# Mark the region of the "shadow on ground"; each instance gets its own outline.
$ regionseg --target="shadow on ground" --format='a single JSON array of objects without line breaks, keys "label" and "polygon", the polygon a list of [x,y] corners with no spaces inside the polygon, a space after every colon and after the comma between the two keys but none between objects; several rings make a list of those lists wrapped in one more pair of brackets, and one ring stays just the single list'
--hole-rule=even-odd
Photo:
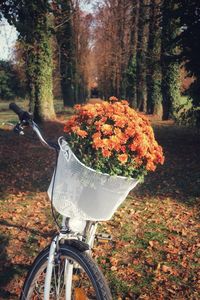
[{"label": "shadow on ground", "polygon": [[7,255],[6,247],[8,246],[9,240],[8,236],[1,234],[0,235],[0,283],[0,293],[1,299],[17,299],[17,294],[11,293],[5,290],[4,291],[4,286],[15,276],[21,273],[24,269],[28,270],[26,265],[18,264],[12,264]]},{"label": "shadow on ground", "polygon": [[[44,232],[41,231],[36,228],[32,228],[17,221],[13,221],[10,217],[11,216],[15,217],[18,204],[15,202],[10,206],[13,207],[13,212],[8,212],[7,208],[8,204],[3,205],[4,200],[9,200],[21,193],[25,192],[27,196],[28,192],[31,196],[27,201],[31,201],[32,195],[36,195],[37,192],[46,192],[51,178],[55,163],[55,152],[44,148],[40,143],[38,139],[30,129],[26,129],[24,136],[17,136],[13,131],[8,128],[0,129],[0,151],[1,155],[0,164],[0,187],[1,213],[4,218],[0,219],[0,299],[18,299],[19,291],[13,292],[8,292],[12,289],[10,285],[15,278],[22,278],[29,268],[29,263],[21,261],[13,263],[12,257],[18,255],[15,243],[19,236],[13,237],[8,234],[15,230],[18,234],[24,232],[28,239],[28,241],[34,237],[35,241],[41,238],[46,239],[54,234],[51,230]],[[48,140],[55,141],[62,133],[63,124],[58,122],[49,122],[44,125],[42,129]],[[12,253],[7,254],[7,249],[13,249]],[[31,248],[30,242],[27,246],[28,252]],[[23,201],[19,196],[20,203]],[[9,285],[9,290],[5,287]],[[23,217],[28,220],[26,216]]]},{"label": "shadow on ground", "polygon": [[[30,129],[27,129],[24,136],[17,136],[13,131],[0,129],[0,151],[1,155],[0,166],[0,196],[2,200],[7,194],[12,193],[24,192],[31,191],[29,192],[46,191],[51,178],[55,162],[55,155],[54,151],[44,148],[40,143],[38,139]],[[48,140],[55,141],[62,133],[63,124],[56,122],[48,122],[43,127],[43,131]]]},{"label": "shadow on ground", "polygon": [[153,173],[149,173],[146,177],[144,183],[135,190],[136,195],[143,197],[171,197],[176,200],[184,202],[191,205],[196,204],[200,195],[200,163],[199,159],[200,147],[200,138],[199,134],[190,129],[183,128],[170,125],[171,126],[155,126],[155,134],[164,151],[165,158],[165,162],[163,166],[159,166],[157,170]]}]

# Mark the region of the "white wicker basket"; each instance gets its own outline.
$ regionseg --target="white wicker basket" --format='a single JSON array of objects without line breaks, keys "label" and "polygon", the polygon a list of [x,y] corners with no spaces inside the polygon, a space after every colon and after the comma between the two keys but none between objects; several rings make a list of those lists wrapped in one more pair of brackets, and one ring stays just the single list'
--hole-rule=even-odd
[{"label": "white wicker basket", "polygon": [[129,178],[118,176],[111,176],[96,171],[86,166],[80,162],[72,151],[67,143],[64,139],[60,138],[59,141],[60,147],[60,151],[58,159],[57,168],[53,176],[48,191],[49,198],[53,197],[52,201],[55,208],[61,215],[72,218],[78,218],[86,220],[95,220],[93,221],[109,220],[122,202],[124,201],[130,191],[137,185],[138,181],[137,179]]}]

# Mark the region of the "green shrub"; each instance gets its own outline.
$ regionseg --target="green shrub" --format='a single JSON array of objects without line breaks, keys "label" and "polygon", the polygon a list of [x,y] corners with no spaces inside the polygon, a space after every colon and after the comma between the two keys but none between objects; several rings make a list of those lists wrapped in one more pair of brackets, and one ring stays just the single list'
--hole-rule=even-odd
[{"label": "green shrub", "polygon": [[189,127],[195,127],[200,128],[200,106],[194,107],[192,101],[192,99],[185,96],[181,98],[180,105],[176,107],[174,114],[174,118],[177,124],[182,125]]}]

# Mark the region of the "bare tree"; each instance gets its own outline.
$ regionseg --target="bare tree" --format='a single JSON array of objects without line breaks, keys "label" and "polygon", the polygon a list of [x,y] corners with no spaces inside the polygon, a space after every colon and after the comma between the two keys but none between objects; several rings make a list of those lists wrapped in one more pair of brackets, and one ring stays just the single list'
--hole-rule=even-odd
[{"label": "bare tree", "polygon": [[130,55],[130,41],[131,37],[130,30],[132,1],[128,0],[106,0],[99,8],[96,15],[96,24],[95,31],[96,41],[94,49],[93,49],[96,54],[100,90],[101,89],[105,97],[113,94],[119,97],[126,97],[127,91],[127,71]]}]

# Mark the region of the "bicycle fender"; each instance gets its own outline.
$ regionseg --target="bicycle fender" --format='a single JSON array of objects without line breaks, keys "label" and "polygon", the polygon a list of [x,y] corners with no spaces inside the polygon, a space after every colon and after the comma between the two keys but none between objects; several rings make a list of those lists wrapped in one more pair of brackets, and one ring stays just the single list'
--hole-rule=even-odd
[{"label": "bicycle fender", "polygon": [[70,240],[65,240],[65,244],[72,246],[82,252],[89,250],[89,245],[82,241],[81,241],[74,239],[68,239]]}]

